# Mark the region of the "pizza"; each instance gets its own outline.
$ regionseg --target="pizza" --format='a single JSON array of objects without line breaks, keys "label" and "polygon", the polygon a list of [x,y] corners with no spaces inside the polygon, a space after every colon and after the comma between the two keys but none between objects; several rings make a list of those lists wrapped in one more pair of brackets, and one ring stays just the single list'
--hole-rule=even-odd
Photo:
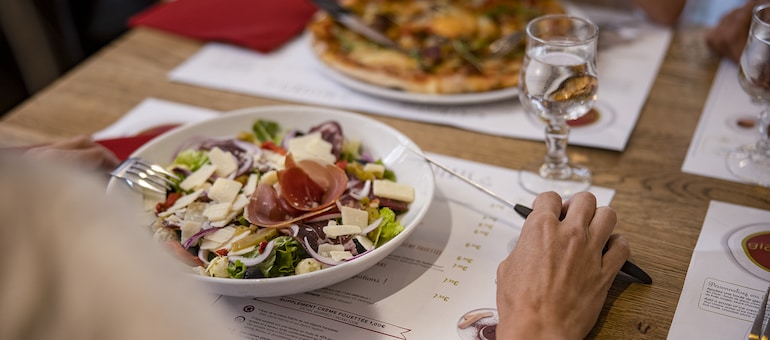
[{"label": "pizza", "polygon": [[381,46],[335,22],[331,16],[320,11],[308,25],[314,51],[320,60],[330,68],[350,77],[367,83],[414,93],[431,94],[455,94],[484,92],[509,88],[517,86],[524,53],[524,40],[511,52],[502,56],[494,56],[488,48],[491,43],[501,37],[525,30],[526,25],[531,19],[546,14],[566,12],[558,0],[340,0],[340,4],[373,28],[385,34],[398,45],[398,49]]}]

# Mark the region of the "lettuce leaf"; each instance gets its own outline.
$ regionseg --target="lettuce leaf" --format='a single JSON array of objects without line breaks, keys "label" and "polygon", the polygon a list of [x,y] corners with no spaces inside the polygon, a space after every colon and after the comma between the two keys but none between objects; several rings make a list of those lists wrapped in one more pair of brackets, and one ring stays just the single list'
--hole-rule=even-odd
[{"label": "lettuce leaf", "polygon": [[178,166],[184,167],[193,172],[197,170],[209,161],[208,154],[206,151],[190,149],[183,151],[179,153],[173,163]]},{"label": "lettuce leaf", "polygon": [[231,278],[241,279],[243,278],[247,268],[240,260],[236,260],[235,263],[231,263],[229,264],[227,269],[228,273]]},{"label": "lettuce leaf", "polygon": [[271,141],[278,143],[280,142],[278,136],[281,131],[280,125],[274,121],[260,120],[255,121],[252,127],[252,131],[256,137],[260,142]]},{"label": "lettuce leaf", "polygon": [[390,208],[384,207],[379,210],[380,217],[382,217],[382,221],[379,226],[379,227],[372,231],[367,235],[373,242],[376,248],[386,243],[395,237],[405,229],[400,222],[396,220],[396,215]]},{"label": "lettuce leaf", "polygon": [[302,259],[309,256],[299,242],[293,238],[288,236],[280,236],[273,239],[274,247],[270,256],[264,261],[257,266],[265,277],[276,277],[294,275],[296,266]]}]

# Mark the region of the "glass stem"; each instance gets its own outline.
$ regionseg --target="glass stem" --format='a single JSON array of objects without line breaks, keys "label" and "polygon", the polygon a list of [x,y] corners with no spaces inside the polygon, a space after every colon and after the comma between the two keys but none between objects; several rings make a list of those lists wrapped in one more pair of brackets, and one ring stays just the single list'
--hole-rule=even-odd
[{"label": "glass stem", "polygon": [[544,163],[539,170],[542,177],[553,179],[568,179],[571,175],[571,170],[568,164],[568,158],[566,152],[568,142],[569,128],[564,117],[558,117],[556,118],[551,118],[548,125],[545,130],[545,142],[547,150]]},{"label": "glass stem", "polygon": [[757,123],[760,136],[760,138],[756,145],[756,154],[761,157],[770,157],[770,105],[767,105],[760,115],[759,120]]}]

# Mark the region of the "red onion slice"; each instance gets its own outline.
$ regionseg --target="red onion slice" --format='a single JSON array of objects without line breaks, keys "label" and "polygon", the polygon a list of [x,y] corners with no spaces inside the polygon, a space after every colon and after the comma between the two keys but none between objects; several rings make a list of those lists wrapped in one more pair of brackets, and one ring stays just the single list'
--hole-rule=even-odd
[{"label": "red onion slice", "polygon": [[269,257],[273,250],[275,243],[272,239],[266,246],[263,250],[261,254],[253,258],[249,258],[242,256],[233,255],[228,257],[228,259],[231,263],[235,263],[238,259],[247,267],[251,267],[259,264]]},{"label": "red onion slice", "polygon": [[345,261],[334,261],[333,259],[322,256],[315,251],[310,245],[308,241],[307,237],[304,238],[304,243],[306,251],[315,259],[320,262],[326,265],[333,266],[343,263]]}]

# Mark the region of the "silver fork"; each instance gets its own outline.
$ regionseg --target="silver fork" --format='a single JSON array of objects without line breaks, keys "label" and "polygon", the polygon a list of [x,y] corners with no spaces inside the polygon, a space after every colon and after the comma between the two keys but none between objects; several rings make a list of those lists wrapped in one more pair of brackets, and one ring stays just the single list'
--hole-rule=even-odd
[{"label": "silver fork", "polygon": [[767,340],[770,333],[770,327],[767,326],[763,327],[768,299],[768,295],[770,294],[770,286],[764,296],[763,301],[753,323],[751,330],[748,337],[749,340]]},{"label": "silver fork", "polygon": [[[633,32],[629,33],[623,30],[628,29],[634,29],[640,23],[637,21],[632,21],[612,21],[596,23],[599,29],[598,45],[598,49],[603,50],[610,48],[614,46],[634,41],[639,35]],[[520,30],[502,37],[492,42],[488,48],[491,56],[496,57],[505,56],[516,48],[526,37],[526,30]]]},{"label": "silver fork", "polygon": [[170,172],[158,165],[150,163],[139,158],[129,158],[124,161],[115,169],[109,174],[126,182],[132,189],[144,189],[159,193],[165,194],[171,188],[175,181],[179,181],[179,177]]}]

